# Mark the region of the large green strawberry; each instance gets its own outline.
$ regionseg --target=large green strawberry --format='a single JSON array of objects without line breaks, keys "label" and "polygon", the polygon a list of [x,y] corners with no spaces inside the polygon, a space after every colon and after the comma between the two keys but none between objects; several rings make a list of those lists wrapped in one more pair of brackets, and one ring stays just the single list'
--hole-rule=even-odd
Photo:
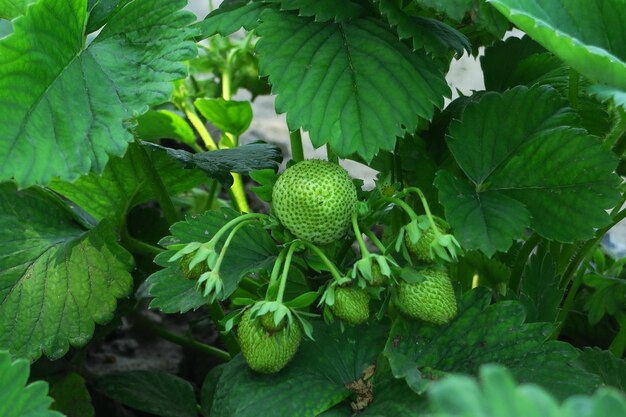
[{"label": "large green strawberry", "polygon": [[251,313],[249,309],[244,314],[239,324],[238,333],[240,341],[241,350],[243,355],[251,369],[261,373],[276,373],[286,366],[293,357],[297,351],[302,337],[302,333],[300,328],[297,324],[288,326],[277,332],[268,332],[264,329],[259,320],[255,320],[251,319]]},{"label": "large green strawberry", "polygon": [[[433,254],[430,249],[431,245],[436,238],[435,231],[429,226],[426,230],[422,230],[422,234],[415,244],[410,240],[409,233],[405,234],[405,243],[409,252],[416,261],[426,263],[431,263],[435,261]],[[433,216],[434,221],[440,234],[445,234],[449,232],[449,227],[445,220],[436,216]],[[426,220],[426,216],[420,216],[422,223],[429,224]]]},{"label": "large green strawberry", "polygon": [[415,283],[408,283],[402,280],[397,290],[396,296],[394,302],[398,309],[406,316],[437,324],[444,324],[451,320],[457,313],[457,306],[453,288],[449,277],[447,273],[443,271],[432,269],[426,269],[419,272],[425,280]]},{"label": "large green strawberry", "polygon": [[344,169],[336,164],[321,160],[304,160],[290,167],[279,177],[274,186],[272,194],[272,206],[276,215],[283,225],[297,237],[318,244],[328,244],[344,236],[351,222],[351,216],[356,209],[357,197],[356,189],[350,177]]},{"label": "large green strawberry", "polygon": [[335,290],[335,297],[334,304],[330,307],[333,314],[350,324],[357,325],[366,321],[369,317],[369,305],[370,297],[368,293],[362,289],[347,287],[337,287]]}]

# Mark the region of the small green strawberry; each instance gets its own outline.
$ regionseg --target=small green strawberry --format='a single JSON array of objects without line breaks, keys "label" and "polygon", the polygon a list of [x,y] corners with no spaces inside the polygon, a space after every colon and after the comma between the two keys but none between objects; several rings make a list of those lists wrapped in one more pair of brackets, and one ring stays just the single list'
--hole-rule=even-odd
[{"label": "small green strawberry", "polygon": [[268,333],[263,327],[260,320],[255,320],[251,318],[251,311],[247,310],[244,314],[239,324],[238,332],[242,354],[246,360],[250,368],[258,372],[268,374],[277,372],[284,368],[294,356],[298,349],[302,336],[302,332],[299,325],[294,325],[288,326],[278,332]]},{"label": "small green strawberry", "polygon": [[365,322],[369,317],[369,305],[370,297],[368,293],[362,289],[350,287],[335,287],[335,294],[334,304],[330,307],[333,314],[348,323],[353,325],[357,325]]},{"label": "small green strawberry", "polygon": [[203,261],[197,264],[191,269],[189,267],[192,260],[196,254],[196,252],[192,252],[183,256],[180,261],[180,266],[183,273],[184,278],[191,280],[197,280],[204,272],[209,272],[209,268],[206,261]]},{"label": "small green strawberry", "polygon": [[[412,242],[408,233],[404,236],[406,246],[409,252],[416,261],[426,263],[433,263],[436,259],[434,254],[431,249],[431,246],[435,240],[436,236],[435,231],[431,228],[426,216],[420,216],[420,228],[422,233],[417,242]],[[449,226],[442,218],[435,216],[432,217],[435,222],[438,230],[441,235],[447,234],[449,230]],[[421,226],[424,225],[425,231]]]},{"label": "small green strawberry", "polygon": [[447,273],[443,271],[432,269],[426,269],[419,272],[423,280],[416,283],[409,283],[401,281],[396,294],[394,302],[398,309],[405,315],[411,318],[419,319],[436,324],[444,324],[450,321],[457,313],[457,306],[453,288],[449,277]]},{"label": "small green strawberry", "polygon": [[279,177],[274,186],[272,196],[272,205],[274,212],[283,225],[297,237],[318,244],[327,244],[344,237],[350,225],[352,213],[356,210],[357,196],[356,188],[347,172],[343,168],[336,164],[322,160],[304,160],[290,167]]}]

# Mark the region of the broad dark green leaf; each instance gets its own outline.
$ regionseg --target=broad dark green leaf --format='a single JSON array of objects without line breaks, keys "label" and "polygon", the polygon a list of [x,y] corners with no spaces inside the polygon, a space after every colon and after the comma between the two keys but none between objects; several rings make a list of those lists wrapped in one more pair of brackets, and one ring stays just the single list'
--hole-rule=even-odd
[{"label": "broad dark green leaf", "polygon": [[536,385],[516,385],[513,376],[506,368],[494,365],[488,365],[480,368],[480,386],[474,378],[463,376],[450,376],[432,385],[429,395],[434,412],[433,417],[516,417],[520,416],[563,417],[583,417],[599,416],[626,417],[626,400],[623,394],[614,390],[603,389],[598,391],[592,396],[577,396],[566,400],[562,405],[547,391]]},{"label": "broad dark green leaf", "polygon": [[[93,173],[81,177],[73,183],[57,180],[53,180],[50,185],[51,189],[61,194],[78,205],[97,220],[109,219],[115,227],[120,227],[128,211],[135,206],[154,198],[155,194],[143,171],[141,162],[143,149],[136,144],[131,144],[123,158],[112,157],[101,176]],[[186,191],[207,180],[206,174],[198,170],[182,170],[180,164],[161,152],[148,152],[156,170],[160,175],[169,193],[173,195]]]},{"label": "broad dark green leaf", "polygon": [[168,417],[197,417],[197,403],[192,385],[185,380],[165,372],[157,371],[131,371],[127,372],[111,374],[98,378],[97,387],[109,397],[125,405],[138,410],[144,411],[157,416]]},{"label": "broad dark green leaf", "polygon": [[52,384],[50,390],[50,396],[55,400],[51,408],[63,413],[68,417],[95,417],[95,411],[91,401],[91,396],[86,386],[85,379],[77,373],[72,372]]},{"label": "broad dark green leaf", "polygon": [[605,94],[616,96],[616,101],[626,105],[626,33],[622,18],[626,15],[626,3],[621,0],[556,0],[548,2],[535,0],[490,0],[493,5],[518,27],[579,72],[595,82],[609,86],[603,87]]},{"label": "broad dark green leaf", "polygon": [[[242,228],[234,237],[225,256],[220,272],[220,276],[224,283],[224,298],[229,297],[237,287],[240,280],[248,274],[260,270],[271,268],[278,252],[276,246],[267,232],[259,226],[249,225]],[[168,262],[177,251],[169,250],[156,257],[155,262],[166,269],[153,273],[148,279],[151,285],[150,293],[154,298],[149,307],[162,309],[166,313],[183,312],[198,308],[208,302],[195,288],[197,282],[184,279],[178,261]],[[209,211],[200,216],[189,217],[184,221],[176,223],[171,227],[172,236],[164,237],[159,244],[165,247],[175,244],[195,242],[208,242],[224,224],[240,214],[231,209],[223,209],[219,211]],[[217,251],[221,250],[224,238],[217,246]]]},{"label": "broad dark green leaf", "polygon": [[441,170],[435,183],[440,192],[439,198],[446,210],[446,217],[463,246],[469,249],[479,249],[488,255],[508,249],[513,239],[520,238],[525,227],[530,227],[547,239],[568,242],[591,238],[597,229],[609,223],[610,218],[605,210],[614,206],[618,201],[617,185],[620,181],[614,172],[618,161],[613,154],[602,147],[597,138],[578,128],[579,123],[575,113],[565,106],[559,93],[550,87],[543,86],[534,88],[518,87],[501,94],[486,93],[476,102],[469,103],[465,109],[461,121],[455,119],[450,126],[448,140],[449,148],[469,182]]},{"label": "broad dark green leaf", "polygon": [[28,5],[36,0],[0,0],[0,18],[3,18],[9,20],[24,14]]},{"label": "broad dark green leaf", "polygon": [[194,144],[196,139],[194,132],[186,121],[175,113],[165,110],[154,111],[150,110],[137,118],[137,125],[134,129],[134,132],[140,139],[149,141],[167,138],[175,139],[187,144]]},{"label": "broad dark green leaf", "polygon": [[375,322],[359,327],[349,327],[342,333],[337,323],[331,326],[319,321],[314,321],[314,336],[317,342],[307,340],[303,341],[298,352],[290,364],[276,375],[262,375],[250,370],[241,354],[223,366],[218,382],[210,385],[215,388],[212,393],[203,390],[204,395],[210,395],[213,399],[212,405],[204,414],[213,417],[255,417],[259,416],[306,417],[316,416],[344,400],[351,394],[346,385],[361,378],[364,370],[375,363],[383,346],[386,335],[385,326]]},{"label": "broad dark green leaf", "polygon": [[193,154],[187,151],[169,148],[149,143],[144,143],[148,146],[158,151],[163,151],[171,158],[182,164],[186,168],[197,168],[203,171],[210,177],[215,178],[228,187],[233,183],[231,172],[243,174],[247,174],[251,171],[263,169],[277,169],[282,159],[281,149],[276,146],[264,143],[253,143],[244,145],[230,149],[221,149],[212,151]]},{"label": "broad dark green leaf", "polygon": [[291,131],[302,127],[309,132],[314,146],[318,147],[328,143],[339,156],[345,157],[356,153],[367,161],[371,160],[380,150],[393,150],[397,137],[415,131],[419,118],[430,120],[436,107],[442,108],[444,95],[449,95],[450,91],[437,64],[424,53],[414,52],[397,38],[397,34],[379,20],[359,18],[339,23],[321,23],[291,14],[268,10],[262,14],[263,23],[258,27],[259,41],[256,47],[260,55],[261,74],[269,75],[273,93],[277,95],[276,108],[279,113],[287,112],[287,121]]},{"label": "broad dark green leaf", "polygon": [[585,347],[580,355],[578,361],[585,370],[599,376],[603,384],[616,388],[623,392],[626,392],[626,362],[622,359],[617,357],[610,352],[595,348]]},{"label": "broad dark green leaf", "polygon": [[88,342],[94,331],[95,323],[104,324],[113,318],[117,299],[128,295],[132,287],[132,279],[128,271],[133,267],[133,259],[118,243],[109,223],[102,222],[91,230],[85,230],[78,226],[67,208],[44,192],[36,188],[18,191],[12,183],[2,183],[0,187],[0,229],[3,233],[0,243],[0,347],[9,350],[13,356],[35,360],[43,353],[52,359],[61,358],[71,346],[82,347]]},{"label": "broad dark green leaf", "polygon": [[195,25],[201,33],[200,38],[203,39],[216,34],[227,36],[237,31],[242,28],[249,30],[255,29],[258,25],[261,13],[267,6],[262,1],[254,0],[224,0],[220,5],[220,7],[212,12],[202,21]]},{"label": "broad dark green leaf", "polygon": [[464,51],[471,52],[471,46],[467,37],[453,28],[438,20],[419,16],[411,16],[402,11],[393,0],[376,0],[381,13],[386,18],[390,25],[396,27],[400,39],[412,39],[414,50],[423,49],[437,57],[446,56],[449,50],[454,50],[458,56],[462,55]]},{"label": "broad dark green leaf", "polygon": [[525,310],[520,302],[505,301],[490,305],[491,293],[480,287],[465,295],[460,301],[458,314],[448,325],[438,326],[400,318],[395,322],[385,349],[385,354],[389,359],[394,375],[399,378],[405,378],[410,387],[421,393],[427,388],[431,380],[440,378],[442,374],[450,372],[476,374],[480,365],[494,363],[506,365],[517,379],[523,382],[532,382],[543,386],[561,399],[573,394],[593,391],[599,384],[598,378],[569,364],[578,356],[576,349],[564,342],[546,341],[553,327],[545,323],[524,324]]},{"label": "broad dark green leaf", "polygon": [[91,33],[102,27],[110,18],[124,6],[132,0],[89,0],[89,4],[88,8],[89,12],[89,16],[86,29],[86,33]]},{"label": "broad dark green leaf", "polygon": [[197,99],[194,103],[199,112],[210,122],[223,132],[230,133],[238,137],[242,135],[249,127],[253,117],[251,104],[247,101],[241,101],[225,100],[221,98],[216,98],[212,99]]},{"label": "broad dark green leaf", "polygon": [[[173,89],[170,81],[186,77],[186,67],[181,61],[193,57],[196,52],[195,43],[185,40],[195,33],[186,27],[193,19],[193,14],[179,10],[186,2],[182,0],[133,0],[111,18],[95,40],[85,47],[84,29],[87,17],[87,0],[40,0],[29,8],[29,13],[13,21],[14,33],[0,40],[0,128],[5,146],[0,147],[0,180],[14,179],[21,188],[36,184],[46,184],[55,177],[71,181],[88,172],[102,172],[111,154],[121,156],[132,139],[123,122],[144,112],[148,106],[166,101]],[[64,22],[52,25],[45,22]]]},{"label": "broad dark green leaf", "polygon": [[10,354],[0,350],[0,415],[4,417],[63,417],[62,414],[48,409],[53,400],[47,396],[48,392],[48,386],[46,382],[42,381],[38,381],[28,384],[28,380],[30,371],[28,361],[21,359],[16,360],[12,362]]},{"label": "broad dark green leaf", "polygon": [[347,20],[364,15],[367,11],[363,1],[355,0],[344,0],[340,1],[332,0],[265,0],[266,3],[275,3],[279,4],[281,10],[298,11],[298,16],[314,17],[316,21],[320,22],[333,21],[338,22]]},{"label": "broad dark green leaf", "polygon": [[550,252],[543,248],[539,248],[536,254],[532,255],[523,272],[520,289],[519,300],[525,305],[527,316],[526,322],[547,322],[554,323],[560,310],[560,306],[564,295],[564,290],[559,287],[560,283],[561,273],[557,270],[556,263]]}]

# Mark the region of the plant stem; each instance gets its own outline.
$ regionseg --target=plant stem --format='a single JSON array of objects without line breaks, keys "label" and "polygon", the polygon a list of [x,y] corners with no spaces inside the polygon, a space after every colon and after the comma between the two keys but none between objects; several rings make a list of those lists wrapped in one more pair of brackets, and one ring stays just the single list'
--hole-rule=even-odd
[{"label": "plant stem", "polygon": [[249,220],[243,221],[236,225],[229,234],[221,250],[218,258],[215,265],[214,270],[215,271],[219,272],[224,259],[232,240],[238,231],[243,227],[255,221],[253,220]]},{"label": "plant stem", "polygon": [[142,169],[153,191],[156,195],[157,199],[167,221],[170,224],[176,223],[179,219],[179,215],[175,208],[164,184],[159,174],[155,168],[150,157],[150,156],[144,147],[140,145],[139,160]]},{"label": "plant stem", "polygon": [[250,208],[247,201],[241,175],[237,173],[231,173],[233,179],[233,183],[229,191],[234,208],[238,211],[242,213],[250,213]]},{"label": "plant stem", "polygon": [[[220,329],[220,337],[222,341],[226,347],[231,357],[233,357],[240,352],[239,344],[235,335],[233,332],[225,332]],[[218,301],[208,304],[208,309],[210,317],[214,321],[215,325],[219,327],[219,321],[225,317],[224,311]]]},{"label": "plant stem", "polygon": [[282,264],[288,250],[288,247],[284,247],[280,252],[273,266],[270,277],[266,293],[266,298],[269,298],[270,295],[269,292],[277,280],[281,269]]},{"label": "plant stem", "polygon": [[301,133],[300,129],[290,132],[290,142],[292,155],[292,159],[296,162],[300,162],[305,159],[302,141]]},{"label": "plant stem", "polygon": [[364,258],[370,256],[370,253],[365,244],[364,240],[363,240],[361,231],[358,224],[357,216],[356,212],[353,212],[352,217],[352,225],[355,235],[357,241],[361,252],[361,257]]},{"label": "plant stem", "polygon": [[231,360],[231,354],[213,346],[207,345],[190,338],[179,335],[171,332],[154,322],[138,314],[135,318],[135,323],[141,327],[162,338],[176,344],[193,349],[225,362]]},{"label": "plant stem", "polygon": [[395,204],[399,207],[404,210],[409,217],[411,221],[413,221],[417,220],[417,216],[414,210],[406,203],[398,198],[390,197],[383,197],[378,201],[385,202]]},{"label": "plant stem", "polygon": [[608,350],[612,352],[617,358],[622,358],[626,349],[626,315],[622,314],[618,321],[619,327],[619,331],[610,345]]},{"label": "plant stem", "polygon": [[257,213],[249,213],[242,215],[235,218],[226,223],[211,239],[216,244],[227,231],[241,222],[253,219],[268,218],[267,214]]},{"label": "plant stem", "polygon": [[208,193],[207,202],[207,208],[210,209],[213,207],[213,204],[216,197],[219,183],[217,180],[211,180],[211,181]]},{"label": "plant stem", "polygon": [[214,140],[206,128],[204,124],[196,114],[194,109],[185,104],[183,106],[183,110],[188,119],[198,133],[204,144],[207,149],[211,151],[213,150],[217,150],[218,148]]},{"label": "plant stem", "polygon": [[561,332],[564,326],[567,317],[573,305],[578,290],[582,283],[582,279],[584,275],[584,269],[580,268],[577,272],[575,276],[566,298],[562,308],[557,318],[557,326],[551,336],[551,339],[557,339]]},{"label": "plant stem", "polygon": [[570,67],[569,73],[568,90],[568,97],[570,104],[571,108],[577,108],[578,104],[579,75],[577,71]]},{"label": "plant stem", "polygon": [[341,279],[341,275],[337,268],[319,248],[315,245],[310,242],[306,241],[302,241],[306,247],[312,251],[318,256],[319,256],[324,263],[329,269],[334,279],[339,280]]},{"label": "plant stem", "polygon": [[509,288],[515,293],[517,293],[521,280],[522,275],[530,254],[537,245],[541,238],[538,234],[534,233],[523,244],[518,253],[512,268],[509,280]]},{"label": "plant stem", "polygon": [[426,215],[429,221],[432,230],[436,237],[442,236],[437,225],[435,222],[427,201],[425,196],[419,188],[415,187],[407,187],[405,190],[409,192],[413,192],[417,194],[420,199]]},{"label": "plant stem", "polygon": [[287,280],[291,262],[294,253],[297,245],[292,243],[288,250],[284,264],[281,278],[280,285],[276,301],[279,303],[282,303]]},{"label": "plant stem", "polygon": [[366,234],[366,235],[374,244],[381,252],[381,254],[385,254],[387,249],[385,248],[383,244],[374,233],[370,230],[366,228],[364,233]]},{"label": "plant stem", "polygon": [[132,253],[152,258],[161,253],[164,252],[164,249],[158,247],[142,241],[135,238],[131,236],[128,232],[125,227],[121,227],[121,242],[124,247]]}]

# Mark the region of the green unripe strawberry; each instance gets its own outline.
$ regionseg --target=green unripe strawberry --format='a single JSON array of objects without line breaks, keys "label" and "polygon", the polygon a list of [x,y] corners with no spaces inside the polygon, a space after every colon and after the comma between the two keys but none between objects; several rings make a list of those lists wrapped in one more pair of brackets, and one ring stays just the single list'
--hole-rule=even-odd
[{"label": "green unripe strawberry", "polygon": [[241,350],[244,357],[250,368],[258,372],[268,374],[277,372],[284,368],[293,357],[297,351],[302,337],[302,332],[298,325],[289,326],[275,333],[268,333],[263,327],[259,320],[252,320],[250,309],[244,313],[239,325],[238,332]]},{"label": "green unripe strawberry", "polygon": [[263,315],[259,318],[261,323],[262,327],[269,332],[277,332],[281,330],[286,326],[287,320],[288,319],[284,318],[280,321],[278,325],[275,324],[274,319],[274,312],[270,312]]},{"label": "green unripe strawberry", "polygon": [[[436,237],[435,233],[430,226],[427,230],[422,230],[422,234],[416,243],[412,243],[408,234],[405,234],[405,243],[409,252],[416,261],[426,263],[431,263],[436,260],[430,250],[431,245]],[[442,234],[446,234],[449,230],[448,224],[444,220],[437,216],[433,216],[433,220],[434,220],[438,230]]]},{"label": "green unripe strawberry", "polygon": [[372,269],[371,271],[372,275],[372,279],[370,283],[370,285],[375,287],[383,285],[386,282],[387,278],[381,271],[381,269],[378,263],[374,262],[372,264]]},{"label": "green unripe strawberry", "polygon": [[420,271],[421,275],[425,277],[425,280],[417,283],[408,283],[402,280],[398,288],[395,300],[396,307],[405,315],[411,318],[419,319],[436,324],[444,324],[451,320],[457,313],[457,307],[453,287],[447,273],[443,271],[430,269]]},{"label": "green unripe strawberry", "polygon": [[369,305],[370,297],[368,293],[361,289],[349,287],[337,287],[335,290],[335,299],[334,304],[330,307],[333,314],[350,324],[357,325],[366,321],[369,317]]},{"label": "green unripe strawberry", "polygon": [[351,222],[351,216],[356,209],[357,193],[351,178],[343,168],[336,164],[321,160],[304,160],[290,167],[279,177],[274,186],[272,196],[272,206],[277,217],[286,228],[297,237],[318,244],[327,244],[344,237]]},{"label": "green unripe strawberry", "polygon": [[195,265],[193,269],[189,268],[190,263],[196,254],[197,253],[193,252],[183,256],[180,261],[181,270],[182,270],[184,278],[191,280],[197,280],[204,272],[209,272],[209,268],[206,261],[201,262]]}]

